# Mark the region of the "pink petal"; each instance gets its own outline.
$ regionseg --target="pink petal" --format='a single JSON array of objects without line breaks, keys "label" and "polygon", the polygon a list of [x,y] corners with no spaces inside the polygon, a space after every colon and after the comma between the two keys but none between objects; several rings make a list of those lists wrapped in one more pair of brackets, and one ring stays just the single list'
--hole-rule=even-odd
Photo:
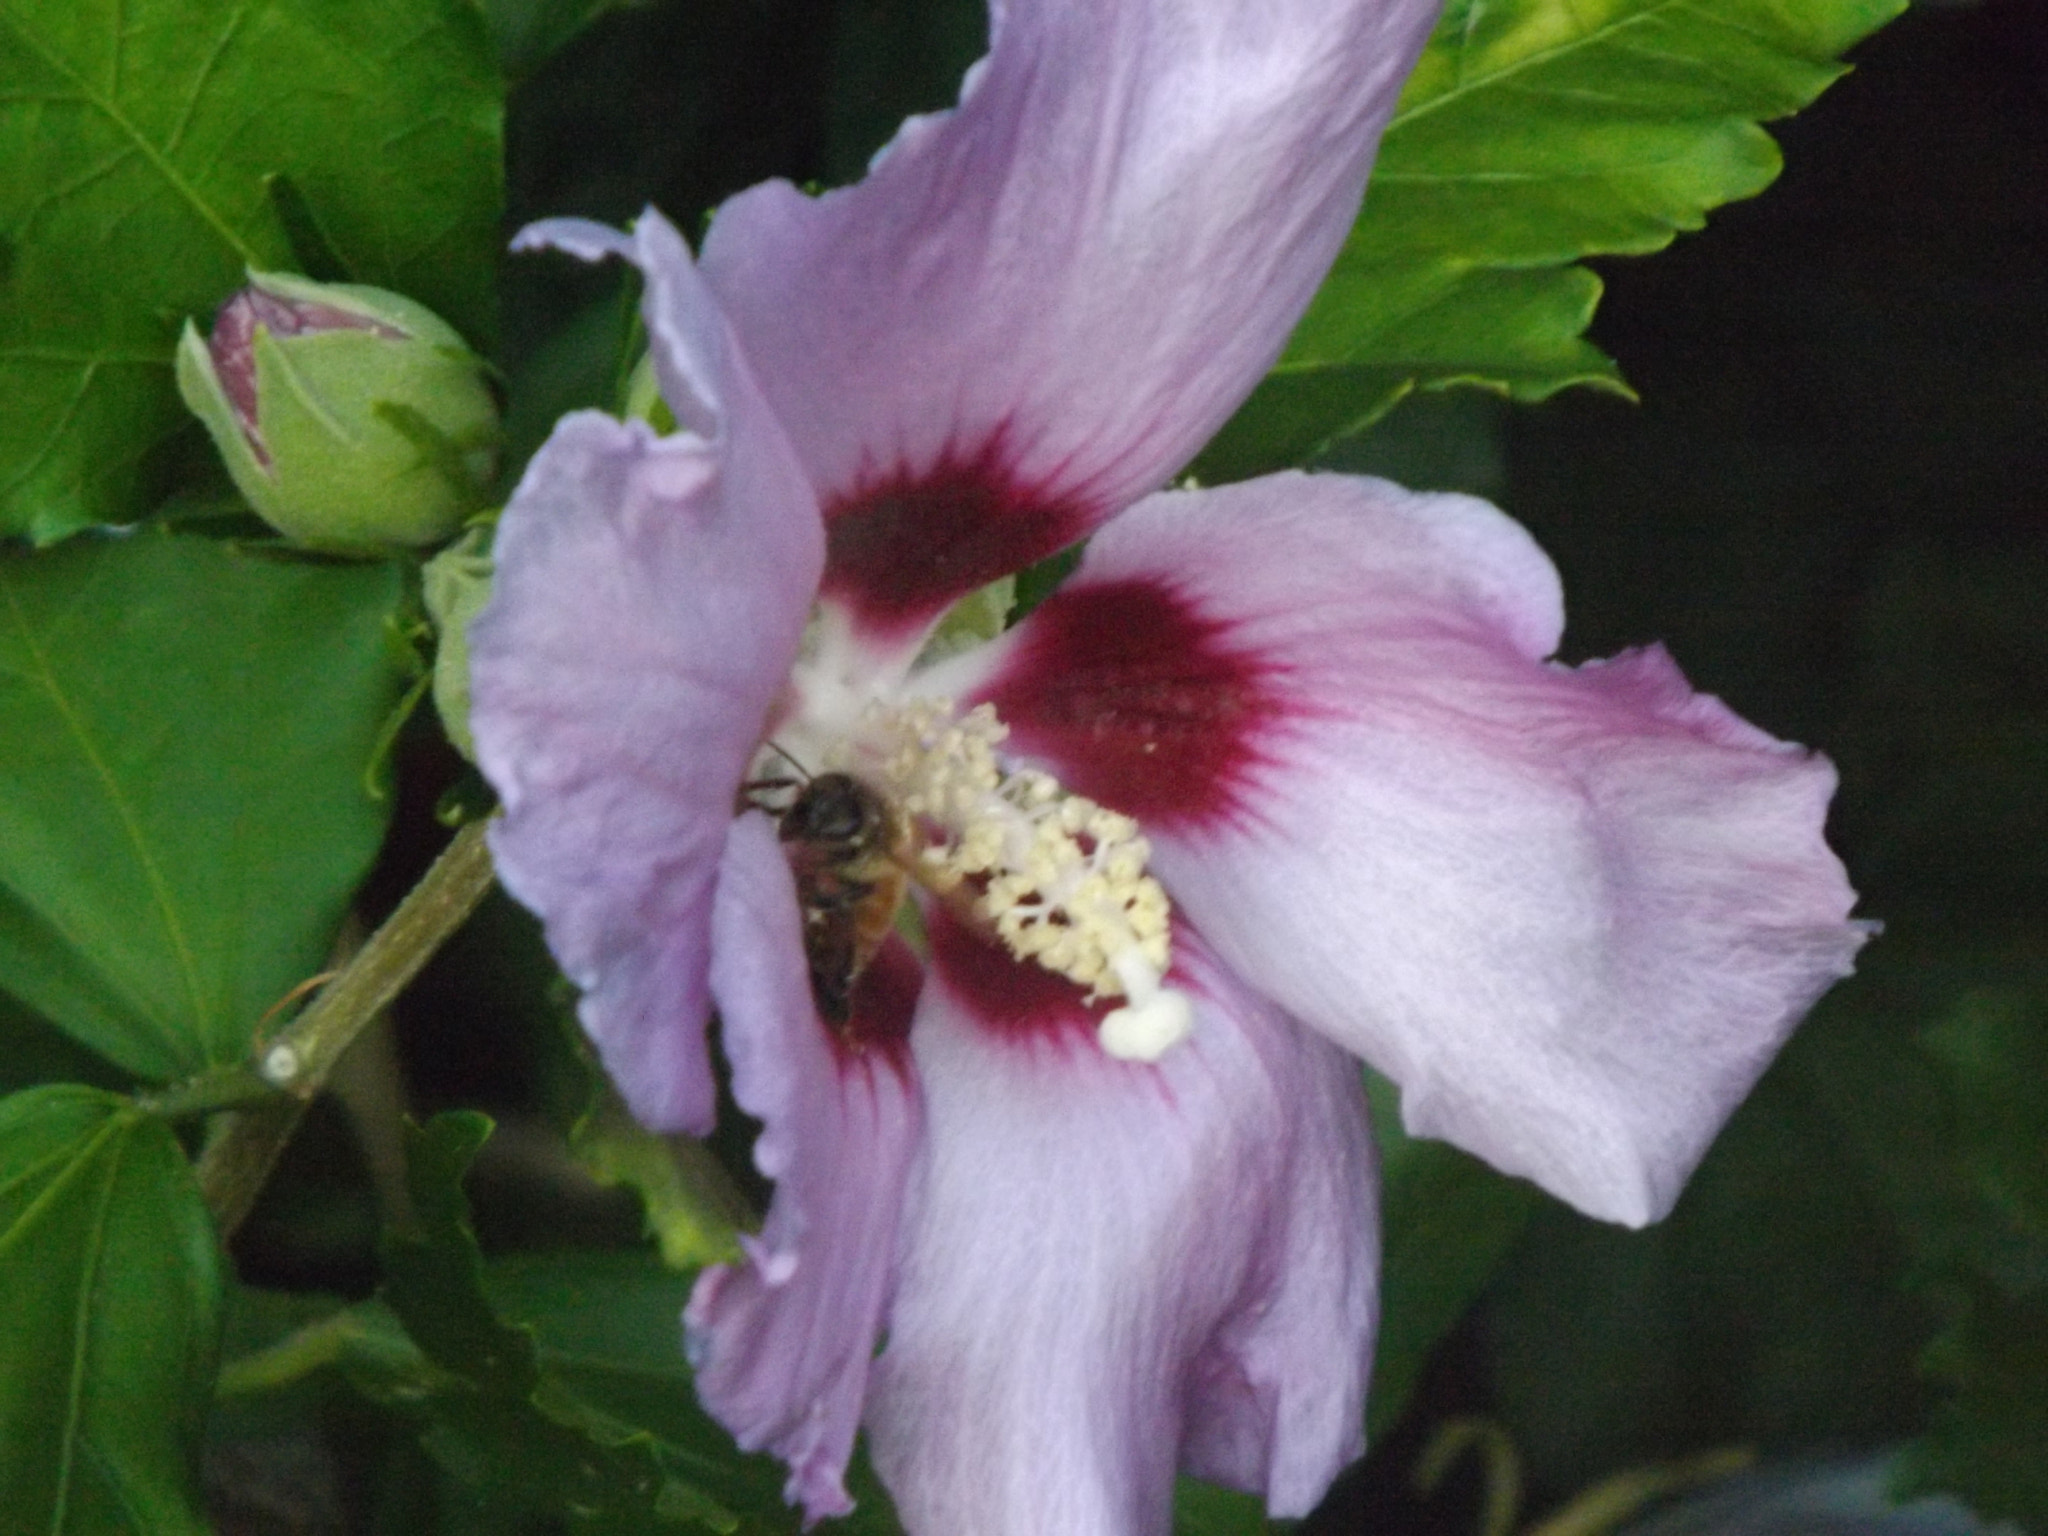
[{"label": "pink petal", "polygon": [[1854,897],[1821,832],[1835,777],[1826,761],[1773,739],[1691,689],[1658,649],[1575,670],[1541,662],[1556,642],[1559,612],[1555,574],[1522,529],[1471,498],[1413,495],[1383,482],[1286,474],[1219,491],[1154,496],[1097,536],[1076,579],[975,667],[1021,754],[1045,760],[1079,791],[1148,816],[1157,873],[1231,966],[1284,1008],[1362,1055],[1401,1084],[1409,1129],[1450,1139],[1601,1217],[1640,1224],[1665,1212],[1713,1135],[1817,995],[1846,971],[1867,930],[1846,918]]},{"label": "pink petal", "polygon": [[[665,437],[591,412],[566,417],[529,467],[498,525],[494,596],[470,631],[472,722],[480,765],[505,802],[491,842],[506,887],[542,917],[554,955],[584,993],[579,1014],[638,1118],[659,1130],[709,1130],[715,1095],[704,1043],[712,900],[716,869],[739,783],[790,670],[822,561],[822,525],[785,440],[727,345],[673,360],[702,386],[700,422],[716,434]],[[683,335],[668,306],[704,302],[676,277],[686,266],[649,270],[650,331]],[[722,335],[715,313],[693,315],[694,335]]]},{"label": "pink petal", "polygon": [[919,982],[918,963],[900,940],[890,940],[860,979],[846,1044],[819,1019],[812,1001],[795,888],[776,835],[765,817],[750,814],[733,824],[718,888],[712,978],[737,1101],[764,1124],[754,1152],[757,1167],[777,1185],[767,1222],[741,1264],[710,1268],[698,1279],[685,1317],[699,1397],[746,1450],[768,1450],[790,1465],[787,1497],[814,1520],[852,1509],[843,1480],[891,1287],[905,1176],[920,1133],[920,1110],[906,1042]]},{"label": "pink petal", "polygon": [[[1305,1513],[1361,1444],[1362,1398],[1375,1307],[1374,1159],[1355,1067],[1238,986],[1190,931],[1177,936],[1175,981],[1197,999],[1195,1033],[1153,1066],[1113,1061],[1097,1048],[1074,987],[1057,1002],[1027,980],[1040,972],[1000,958],[940,913],[932,919],[933,968],[911,1040],[926,1094],[927,1148],[913,1176],[901,1278],[866,1417],[876,1463],[912,1536],[1129,1536],[1167,1532],[1177,1466],[1264,1492],[1277,1513]],[[1002,973],[1045,1000],[1028,1021]]]},{"label": "pink petal", "polygon": [[1067,544],[1187,461],[1271,366],[1353,222],[1379,135],[1439,8],[1429,0],[1016,0],[999,9],[990,56],[970,73],[956,111],[909,121],[860,185],[811,199],[782,181],[752,188],[721,208],[706,244],[705,270],[811,473],[832,528],[827,587],[871,632],[912,635],[956,597]]}]

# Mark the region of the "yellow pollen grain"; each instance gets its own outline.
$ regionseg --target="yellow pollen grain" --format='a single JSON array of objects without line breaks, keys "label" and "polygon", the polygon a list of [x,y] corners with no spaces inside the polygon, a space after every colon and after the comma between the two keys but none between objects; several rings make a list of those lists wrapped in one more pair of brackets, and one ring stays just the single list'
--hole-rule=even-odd
[{"label": "yellow pollen grain", "polygon": [[988,704],[957,714],[949,700],[919,700],[878,713],[867,723],[882,739],[879,753],[895,800],[920,827],[919,876],[935,892],[949,896],[976,880],[971,913],[1016,956],[1046,967],[1087,989],[1090,1000],[1127,996],[1126,971],[1149,993],[1157,991],[1170,963],[1170,902],[1147,868],[1151,851],[1136,820],[1069,791],[1050,775],[1034,769],[1004,770],[995,752],[1009,733]]}]

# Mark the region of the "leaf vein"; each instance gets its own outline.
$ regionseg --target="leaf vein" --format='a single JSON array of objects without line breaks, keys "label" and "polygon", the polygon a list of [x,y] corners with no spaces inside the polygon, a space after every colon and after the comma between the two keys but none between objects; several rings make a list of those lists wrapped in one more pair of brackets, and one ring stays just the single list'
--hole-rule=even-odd
[{"label": "leaf vein", "polygon": [[1465,87],[1469,63],[1477,49],[1477,36],[1487,0],[1471,0],[1460,39],[1457,55],[1457,88],[1461,90]]},{"label": "leaf vein", "polygon": [[[13,1248],[17,1235],[29,1228],[55,1190],[61,1187],[83,1154],[71,1146],[60,1145],[43,1157],[22,1168],[0,1185],[0,1196],[9,1195],[55,1164],[66,1163],[71,1166],[53,1178],[50,1185],[33,1199],[0,1235],[0,1256],[5,1256]],[[103,1128],[95,1137],[105,1132]]]},{"label": "leaf vein", "polygon": [[116,0],[111,33],[111,49],[109,63],[107,93],[110,99],[118,99],[121,91],[124,68],[124,52],[128,29],[127,5],[126,0]]},{"label": "leaf vein", "polygon": [[0,488],[0,495],[10,494],[31,479],[57,449],[67,428],[88,395],[97,370],[97,364],[88,363],[82,370],[78,386],[66,403],[54,426],[47,434],[39,451],[27,460],[13,478]]},{"label": "leaf vein", "polygon": [[1685,0],[1656,0],[1642,9],[1602,25],[1589,25],[1580,17],[1575,4],[1567,7],[1581,30],[1578,35],[1548,47],[1534,50],[1486,74],[1473,76],[1463,68],[1463,51],[1456,84],[1438,95],[1395,113],[1386,131],[1389,136],[1413,122],[1454,103],[1472,91],[1501,82],[1564,55],[1593,45],[1629,30],[1655,22],[1665,10],[1690,10]]},{"label": "leaf vein", "polygon": [[247,7],[238,7],[229,18],[226,26],[216,41],[190,90],[179,117],[167,139],[166,152],[171,153],[177,150],[198,109],[198,105],[230,44],[247,17]]},{"label": "leaf vein", "polygon": [[134,143],[168,185],[248,264],[258,265],[258,254],[231,227],[184,176],[177,166],[120,109],[119,103],[100,94],[62,58],[54,54],[16,20],[9,18],[10,28],[28,50],[37,55],[55,74],[74,83],[81,99],[90,104]]},{"label": "leaf vein", "polygon": [[109,159],[80,173],[70,181],[47,191],[28,206],[21,220],[24,227],[32,223],[45,207],[59,202],[110,176],[135,159],[136,151],[133,146],[119,150]]},{"label": "leaf vein", "polygon": [[[52,1536],[57,1536],[67,1528],[66,1512],[75,1468],[79,1426],[83,1416],[86,1364],[91,1342],[91,1298],[97,1283],[108,1211],[118,1177],[122,1147],[115,1148],[101,1188],[99,1207],[89,1229],[88,1244],[79,1275],[73,1336],[72,1366],[68,1385],[57,1496],[53,1505]],[[121,1128],[119,1121],[111,1118],[102,1132],[94,1137],[94,1144]]]},{"label": "leaf vein", "polygon": [[193,1024],[203,1030],[208,1021],[196,960],[170,894],[168,883],[152,854],[132,805],[60,686],[21,607],[11,580],[0,572],[0,589],[26,652],[36,668],[36,676],[95,777],[99,780],[129,841],[164,926],[193,1012]]},{"label": "leaf vein", "polygon": [[[18,1236],[32,1229],[43,1212],[90,1166],[97,1146],[119,1128],[111,1117],[71,1154],[67,1165],[0,1234],[0,1254],[12,1247]],[[77,1337],[74,1329],[74,1354],[71,1389],[67,1395],[66,1414],[62,1430],[52,1533],[62,1533],[69,1491],[71,1451],[77,1420],[83,1409],[80,1400]]]}]

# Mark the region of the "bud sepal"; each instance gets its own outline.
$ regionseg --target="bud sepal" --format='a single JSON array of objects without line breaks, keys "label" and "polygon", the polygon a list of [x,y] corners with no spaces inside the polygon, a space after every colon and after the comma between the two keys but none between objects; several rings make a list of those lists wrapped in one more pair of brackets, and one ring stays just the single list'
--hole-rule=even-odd
[{"label": "bud sepal", "polygon": [[481,362],[439,316],[401,295],[359,285],[317,283],[294,275],[250,272],[250,283],[221,306],[210,341],[188,320],[176,357],[181,397],[208,427],[237,485],[256,513],[289,538],[325,546],[423,545],[441,541],[483,505],[499,442],[498,411]]}]

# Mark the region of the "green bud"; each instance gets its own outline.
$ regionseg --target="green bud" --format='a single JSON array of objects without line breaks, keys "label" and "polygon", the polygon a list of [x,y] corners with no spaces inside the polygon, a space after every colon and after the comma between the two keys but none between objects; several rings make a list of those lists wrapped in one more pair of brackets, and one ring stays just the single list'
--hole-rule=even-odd
[{"label": "green bud", "polygon": [[490,596],[493,574],[490,528],[478,526],[466,530],[461,537],[427,561],[422,570],[422,597],[438,637],[432,676],[432,696],[450,741],[465,758],[475,760],[474,742],[469,727],[470,698],[467,635],[468,625],[481,611]]},{"label": "green bud", "polygon": [[250,272],[250,284],[222,305],[209,341],[188,320],[177,355],[177,378],[184,401],[207,425],[239,488],[257,513],[288,537],[320,545],[430,544],[444,538],[481,505],[498,450],[498,413],[480,362],[448,325],[424,307],[391,292],[356,285],[322,284],[291,275]]}]

